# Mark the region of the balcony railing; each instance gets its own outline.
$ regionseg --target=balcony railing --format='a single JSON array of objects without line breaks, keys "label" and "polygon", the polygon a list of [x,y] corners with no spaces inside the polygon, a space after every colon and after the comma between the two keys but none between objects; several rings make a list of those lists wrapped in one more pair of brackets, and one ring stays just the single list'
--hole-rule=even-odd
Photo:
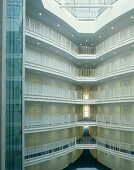
[{"label": "balcony railing", "polygon": [[115,100],[117,101],[121,99],[130,99],[128,100],[134,99],[134,90],[133,86],[123,86],[125,87],[116,88],[118,87],[113,88],[115,87],[111,88],[107,88],[104,90],[94,91],[90,92],[90,96],[92,96],[92,99],[96,99],[99,102],[105,102],[105,100],[109,101],[111,100]]},{"label": "balcony railing", "polygon": [[[27,29],[36,33],[39,35],[44,36],[42,37],[48,38],[61,46],[62,46],[68,50],[71,50],[69,51],[74,52],[78,54],[78,53],[82,54],[80,53],[87,54],[93,54],[94,50],[95,49],[91,46],[79,46],[78,48],[76,44],[75,44],[60,33],[51,28],[50,27],[43,24],[41,22],[29,17],[27,17],[26,20],[26,29]],[[64,43],[64,47],[63,45]]]},{"label": "balcony railing", "polygon": [[28,95],[33,95],[46,97],[49,98],[47,97],[62,99],[69,100],[73,99],[71,100],[75,99],[73,100],[78,99],[83,99],[83,93],[81,91],[77,91],[69,89],[65,89],[59,88],[54,87],[44,86],[40,84],[35,85],[31,83],[26,83],[25,88],[26,88],[25,90],[25,94]]},{"label": "balcony railing", "polygon": [[26,29],[27,29],[36,33],[44,37],[49,38],[49,40],[51,40],[62,46],[64,43],[64,47],[69,50],[78,54],[92,54],[96,52],[96,53],[100,53],[105,51],[111,48],[113,48],[119,44],[123,42],[129,40],[127,39],[132,39],[134,36],[134,25],[132,25],[118,32],[102,42],[98,45],[96,46],[96,50],[91,46],[79,46],[79,47],[71,41],[56,31],[40,22],[41,21],[38,21],[29,17],[27,17],[26,20]]},{"label": "balcony railing", "polygon": [[[132,86],[126,86],[118,88],[108,88],[104,90],[96,91],[90,91],[90,94],[83,94],[85,93],[81,91],[77,91],[69,89],[65,89],[53,87],[46,86],[42,84],[37,83],[26,83],[25,86],[25,94],[27,97],[31,95],[36,96],[42,97],[48,99],[48,98],[60,100],[62,99],[70,101],[73,100],[87,101],[90,100],[91,102],[94,101],[101,102],[105,102],[106,99],[108,101],[106,102],[113,100],[123,100],[127,99],[132,100],[134,99],[134,87]],[[85,95],[87,96],[89,97],[85,97]]]},{"label": "balcony railing", "polygon": [[[34,159],[43,157],[44,158],[48,156],[53,155],[56,153],[62,152],[70,148],[77,149],[77,146],[81,147],[82,150],[83,148],[83,146],[88,146],[86,147],[90,149],[93,147],[89,147],[93,145],[95,146],[94,149],[99,149],[103,150],[103,148],[108,150],[111,151],[116,151],[116,153],[120,153],[125,155],[126,157],[126,159],[134,159],[134,144],[124,143],[116,141],[105,139],[98,137],[92,137],[92,138],[84,136],[85,137],[76,137],[69,139],[64,140],[52,143],[42,145],[31,147],[25,149],[25,161],[29,161],[34,158]],[[127,157],[128,155],[129,157],[129,158]]]},{"label": "balcony railing", "polygon": [[100,43],[100,44],[96,46],[96,53],[100,53],[105,51],[109,49],[110,48],[112,48],[116,46],[122,42],[128,40],[128,39],[132,39],[134,36],[134,24],[130,26],[125,28],[111,36],[107,39]]},{"label": "balcony railing", "polygon": [[133,114],[126,115],[116,114],[109,115],[107,114],[97,114],[96,117],[96,122],[101,123],[111,124],[116,125],[126,126],[130,127],[134,127],[134,118]]},{"label": "balcony railing", "polygon": [[71,126],[69,125],[74,125],[74,127],[78,125],[84,126],[86,123],[86,125],[88,124],[89,126],[93,124],[93,126],[101,126],[101,125],[105,127],[105,125],[110,127],[114,126],[114,129],[117,125],[119,129],[120,128],[122,127],[128,130],[128,128],[134,130],[134,117],[132,114],[128,115],[113,114],[113,115],[102,114],[98,114],[96,115],[96,119],[94,118],[83,117],[82,115],[72,114],[58,114],[52,115],[48,114],[46,115],[38,116],[33,115],[29,115],[25,116],[25,126],[26,130],[33,130],[33,131],[37,129],[40,131],[41,130],[47,130],[60,127],[60,128],[69,127]]},{"label": "balcony railing", "polygon": [[97,80],[102,77],[109,76],[113,74],[117,74],[121,72],[133,71],[134,65],[134,52],[130,52],[122,55],[123,56],[119,56],[113,57],[113,60],[106,64],[100,66],[95,69],[83,68],[78,68],[73,65],[70,64],[62,61],[58,58],[57,58],[55,54],[50,53],[46,51],[39,51],[39,49],[27,48],[26,49],[26,56],[25,60],[26,62],[26,66],[32,66],[32,68],[39,69],[46,71],[48,70],[50,73],[50,71],[55,74],[60,74],[60,72],[63,77],[65,76],[69,76],[74,78],[74,79],[78,77],[95,77],[96,79]]}]

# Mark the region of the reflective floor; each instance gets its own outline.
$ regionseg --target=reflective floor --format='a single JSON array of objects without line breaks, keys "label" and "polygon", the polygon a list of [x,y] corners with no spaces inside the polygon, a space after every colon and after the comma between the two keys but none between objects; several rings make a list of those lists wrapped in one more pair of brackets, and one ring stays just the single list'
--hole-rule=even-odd
[{"label": "reflective floor", "polygon": [[99,162],[93,157],[89,151],[90,150],[84,150],[83,153],[80,158],[73,163],[69,165],[69,166],[64,169],[65,170],[111,170],[111,169],[105,166]]}]

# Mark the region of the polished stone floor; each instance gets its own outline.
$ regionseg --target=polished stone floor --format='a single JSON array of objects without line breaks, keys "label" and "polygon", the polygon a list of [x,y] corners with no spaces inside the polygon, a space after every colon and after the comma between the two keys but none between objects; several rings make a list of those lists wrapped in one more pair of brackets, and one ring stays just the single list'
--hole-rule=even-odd
[{"label": "polished stone floor", "polygon": [[111,170],[111,169],[105,166],[99,162],[93,157],[89,151],[90,150],[84,150],[83,153],[80,158],[73,163],[69,165],[69,166],[64,169],[65,170]]}]

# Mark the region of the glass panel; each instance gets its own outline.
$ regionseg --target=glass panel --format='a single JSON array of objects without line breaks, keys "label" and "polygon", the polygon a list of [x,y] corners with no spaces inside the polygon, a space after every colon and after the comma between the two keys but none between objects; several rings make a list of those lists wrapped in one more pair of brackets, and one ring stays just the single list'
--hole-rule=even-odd
[{"label": "glass panel", "polygon": [[23,47],[23,18],[22,20],[23,12],[23,0],[7,0],[7,16],[6,20],[7,24],[6,33],[6,161],[5,163],[6,169],[11,170],[21,170],[22,168],[22,69]]},{"label": "glass panel", "polygon": [[[79,20],[83,20],[90,19],[94,20],[95,19],[108,8],[110,7],[107,5],[111,5],[117,1],[118,0],[55,0],[60,6],[64,5],[64,8],[67,10],[75,17]],[[95,6],[91,7],[92,5],[97,5]],[[71,8],[70,6],[71,4]],[[83,6],[84,4],[84,8]]]}]

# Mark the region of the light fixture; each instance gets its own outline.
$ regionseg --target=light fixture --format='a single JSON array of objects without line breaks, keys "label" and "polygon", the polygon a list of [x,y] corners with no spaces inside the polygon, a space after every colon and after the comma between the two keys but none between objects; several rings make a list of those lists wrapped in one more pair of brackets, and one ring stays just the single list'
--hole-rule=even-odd
[{"label": "light fixture", "polygon": [[132,19],[134,18],[134,16],[129,17]]},{"label": "light fixture", "polygon": [[87,46],[86,47],[87,49]]},{"label": "light fixture", "polygon": [[38,71],[37,73],[39,74],[41,72]]},{"label": "light fixture", "polygon": [[95,45],[93,44],[92,42],[91,46]]},{"label": "light fixture", "polygon": [[39,42],[36,44],[39,45]]},{"label": "light fixture", "polygon": [[42,16],[42,13],[39,13],[40,16]]},{"label": "light fixture", "polygon": [[133,43],[132,46],[133,47],[134,47]]},{"label": "light fixture", "polygon": [[60,51],[56,50],[57,53]]},{"label": "light fixture", "polygon": [[88,42],[88,40],[85,41]]},{"label": "light fixture", "polygon": [[112,25],[111,29],[113,30],[114,28]]},{"label": "light fixture", "polygon": [[71,36],[73,37],[75,35],[72,34]]},{"label": "light fixture", "polygon": [[101,35],[99,35],[99,38],[101,38]]},{"label": "light fixture", "polygon": [[79,63],[78,64],[79,66]]},{"label": "light fixture", "polygon": [[59,27],[60,27],[60,24],[56,25]]},{"label": "light fixture", "polygon": [[82,46],[82,44],[79,45]]}]

